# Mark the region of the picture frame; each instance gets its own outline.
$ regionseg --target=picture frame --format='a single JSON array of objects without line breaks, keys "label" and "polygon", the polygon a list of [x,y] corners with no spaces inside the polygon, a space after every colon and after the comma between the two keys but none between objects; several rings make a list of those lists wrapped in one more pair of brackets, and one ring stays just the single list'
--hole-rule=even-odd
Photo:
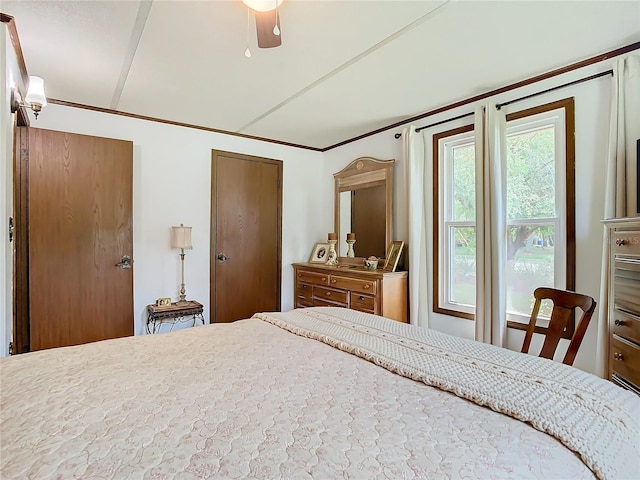
[{"label": "picture frame", "polygon": [[312,250],[310,258],[308,263],[325,263],[327,259],[329,250],[329,244],[322,242],[317,242],[314,246]]},{"label": "picture frame", "polygon": [[170,297],[161,297],[156,300],[156,306],[162,307],[163,306],[170,306],[172,302]]},{"label": "picture frame", "polygon": [[401,256],[404,245],[404,241],[392,241],[389,245],[387,249],[385,261],[383,268],[384,271],[394,272],[397,267],[399,260]]}]

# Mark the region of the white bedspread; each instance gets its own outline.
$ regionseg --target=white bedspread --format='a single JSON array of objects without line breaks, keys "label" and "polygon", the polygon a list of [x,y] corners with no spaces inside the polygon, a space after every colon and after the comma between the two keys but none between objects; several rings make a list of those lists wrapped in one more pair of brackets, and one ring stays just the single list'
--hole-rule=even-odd
[{"label": "white bedspread", "polygon": [[435,386],[528,423],[552,435],[581,456],[585,463],[601,478],[640,478],[638,459],[640,455],[640,401],[638,397],[594,376],[559,363],[443,334],[398,323],[391,323],[382,318],[346,313],[340,309],[324,308],[282,313],[263,313],[256,316],[297,334],[316,339],[371,361],[401,375]]},{"label": "white bedspread", "polygon": [[[161,335],[126,338],[21,355],[0,360],[0,479],[93,478],[112,479],[281,478],[295,479],[440,478],[594,478],[580,458],[556,439],[520,421],[441,390],[391,372],[366,360],[256,318],[233,323],[199,327]],[[290,319],[288,329],[308,329],[310,322],[300,315],[343,317],[357,322],[376,318],[348,310],[318,308],[279,314],[276,323]],[[637,409],[637,397],[591,375],[580,373],[587,388],[586,394],[612,396]],[[395,322],[375,320],[411,342],[418,342],[418,329]],[[638,452],[626,462],[627,471],[638,473]],[[469,346],[468,358],[485,346],[461,340]],[[517,371],[519,354],[514,353],[508,371]],[[366,354],[368,346],[341,346]]]}]

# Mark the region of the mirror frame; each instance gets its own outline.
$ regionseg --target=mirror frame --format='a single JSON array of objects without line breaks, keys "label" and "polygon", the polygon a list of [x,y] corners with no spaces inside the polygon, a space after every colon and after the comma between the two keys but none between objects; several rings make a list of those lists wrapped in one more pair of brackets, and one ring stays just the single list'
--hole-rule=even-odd
[{"label": "mirror frame", "polygon": [[381,185],[385,185],[385,217],[386,221],[385,236],[385,245],[389,245],[393,236],[392,228],[393,224],[393,167],[396,159],[382,160],[371,157],[358,157],[340,171],[334,174],[335,191],[334,202],[334,230],[338,236],[337,250],[338,256],[343,263],[358,262],[365,257],[357,257],[351,258],[341,256],[340,252],[341,236],[350,232],[340,232],[340,194],[344,192]]}]

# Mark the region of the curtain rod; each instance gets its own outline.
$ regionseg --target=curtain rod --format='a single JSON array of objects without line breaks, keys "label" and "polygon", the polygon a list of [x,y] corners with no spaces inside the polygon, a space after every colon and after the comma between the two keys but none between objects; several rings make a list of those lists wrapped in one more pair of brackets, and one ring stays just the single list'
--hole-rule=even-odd
[{"label": "curtain rod", "polygon": [[[608,75],[613,75],[613,70],[609,70],[586,77],[554,87],[538,92],[502,103],[496,104],[496,109],[500,110],[502,107],[527,99],[551,92],[556,90],[581,83]],[[469,116],[474,115],[474,112],[468,113],[427,125],[416,128],[416,132],[435,126]],[[395,139],[399,139],[403,134],[397,132],[394,136]]]},{"label": "curtain rod", "polygon": [[538,92],[525,96],[521,97],[502,103],[496,104],[496,109],[500,110],[504,106],[527,99],[551,92],[559,89],[578,84],[601,77],[609,75],[613,75],[613,70],[609,70],[607,71],[601,72],[587,77],[570,82],[554,87]]},{"label": "curtain rod", "polygon": [[[464,114],[448,119],[437,122],[427,125],[422,126],[415,129],[416,133],[424,129],[431,128],[431,127],[439,125],[460,119],[465,117],[474,115],[474,112],[469,112]],[[401,133],[397,133],[393,136],[397,139],[399,139],[402,135]]]}]

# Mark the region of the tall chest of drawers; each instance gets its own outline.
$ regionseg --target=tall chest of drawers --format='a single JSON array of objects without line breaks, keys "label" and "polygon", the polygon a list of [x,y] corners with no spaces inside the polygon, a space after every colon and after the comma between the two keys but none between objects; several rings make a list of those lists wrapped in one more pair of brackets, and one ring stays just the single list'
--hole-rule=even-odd
[{"label": "tall chest of drawers", "polygon": [[640,217],[606,221],[609,231],[611,272],[609,298],[609,378],[616,383],[640,394]]},{"label": "tall chest of drawers", "polygon": [[388,272],[380,270],[369,271],[359,266],[349,265],[329,266],[322,264],[297,263],[293,264],[294,272],[294,300],[295,308],[301,308],[315,306],[338,306],[375,314],[401,322],[407,322],[408,310],[407,272]]}]

